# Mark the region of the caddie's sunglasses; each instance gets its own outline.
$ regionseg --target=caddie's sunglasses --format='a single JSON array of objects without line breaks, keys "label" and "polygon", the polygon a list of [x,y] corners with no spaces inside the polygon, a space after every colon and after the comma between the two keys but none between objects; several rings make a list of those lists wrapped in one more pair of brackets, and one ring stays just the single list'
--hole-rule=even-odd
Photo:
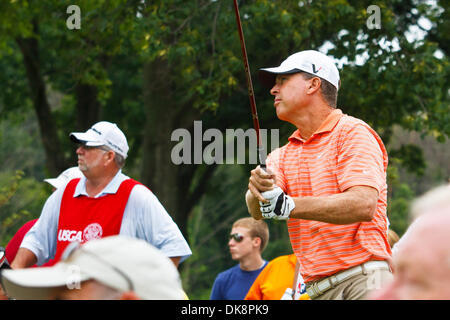
[{"label": "caddie's sunglasses", "polygon": [[230,234],[229,238],[230,240],[233,239],[237,242],[241,242],[244,238],[245,237],[241,234],[237,233],[232,233],[234,234]]},{"label": "caddie's sunglasses", "polygon": [[110,151],[111,149],[107,148],[109,147],[103,146],[87,146],[87,145],[83,143],[79,143],[78,146],[78,147],[82,147],[86,150],[88,150],[99,149],[105,151]]},{"label": "caddie's sunglasses", "polygon": [[88,250],[86,250],[80,242],[73,242],[67,246],[61,257],[61,260],[65,260],[69,259],[73,256],[75,252],[79,253],[81,252],[88,255],[93,258],[100,263],[109,267],[123,278],[124,278],[127,283],[129,291],[134,291],[134,286],[132,281],[126,273],[110,263],[93,253]]}]

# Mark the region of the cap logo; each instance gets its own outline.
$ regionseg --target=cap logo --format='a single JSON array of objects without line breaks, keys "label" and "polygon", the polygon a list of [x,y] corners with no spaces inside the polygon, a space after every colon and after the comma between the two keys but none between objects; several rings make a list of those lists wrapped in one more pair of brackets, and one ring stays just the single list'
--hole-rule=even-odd
[{"label": "cap logo", "polygon": [[123,153],[125,152],[117,145],[113,143],[109,140],[107,140],[107,143],[112,147],[118,150]]},{"label": "cap logo", "polygon": [[312,64],[313,72],[315,73],[319,72],[322,68],[321,66],[320,68],[316,70],[315,64]]},{"label": "cap logo", "polygon": [[102,133],[96,129],[95,128],[91,128],[93,131],[100,135],[102,135]]}]

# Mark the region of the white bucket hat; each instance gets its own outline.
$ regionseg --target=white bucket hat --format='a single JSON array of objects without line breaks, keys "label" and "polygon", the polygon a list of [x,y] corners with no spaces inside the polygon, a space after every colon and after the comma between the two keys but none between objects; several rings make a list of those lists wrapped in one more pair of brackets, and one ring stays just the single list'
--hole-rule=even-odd
[{"label": "white bucket hat", "polygon": [[45,179],[43,180],[48,183],[57,189],[67,184],[70,180],[83,177],[83,173],[80,171],[78,167],[72,167],[68,169],[67,169],[60,174],[57,178],[53,178]]},{"label": "white bucket hat", "polygon": [[49,299],[54,288],[66,286],[70,289],[76,290],[76,284],[86,280],[93,279],[120,292],[133,291],[139,298],[147,300],[181,300],[185,298],[178,271],[171,260],[157,249],[144,240],[118,235],[89,241],[82,245],[74,248],[79,243],[74,243],[67,248],[63,255],[64,259],[51,267],[44,267],[10,270],[4,270],[1,274],[1,282],[8,296],[17,299]]},{"label": "white bucket hat", "polygon": [[102,121],[95,124],[89,129],[85,132],[72,132],[69,137],[75,142],[84,144],[87,146],[106,146],[108,147],[125,158],[127,157],[127,153],[129,149],[126,138],[124,134],[118,127],[115,123],[104,121]]},{"label": "white bucket hat", "polygon": [[293,54],[283,61],[280,66],[271,68],[262,68],[259,72],[259,78],[263,85],[267,87],[272,88],[275,82],[276,75],[281,74],[290,74],[302,71],[315,75],[329,82],[339,90],[339,72],[334,62],[331,58],[320,52],[313,50],[307,50]]}]

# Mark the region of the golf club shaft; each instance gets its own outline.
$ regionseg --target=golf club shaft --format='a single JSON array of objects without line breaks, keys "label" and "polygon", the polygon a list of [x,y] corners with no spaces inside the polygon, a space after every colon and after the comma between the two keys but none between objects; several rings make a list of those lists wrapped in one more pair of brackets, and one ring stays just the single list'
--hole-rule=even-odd
[{"label": "golf club shaft", "polygon": [[246,75],[247,80],[248,92],[250,103],[253,121],[253,125],[256,132],[257,142],[257,148],[259,163],[262,168],[265,169],[265,160],[264,149],[261,140],[260,132],[260,128],[254,93],[251,76],[250,70],[248,62],[247,54],[240,16],[237,0],[234,0],[234,5],[240,41],[242,52],[243,59]]}]

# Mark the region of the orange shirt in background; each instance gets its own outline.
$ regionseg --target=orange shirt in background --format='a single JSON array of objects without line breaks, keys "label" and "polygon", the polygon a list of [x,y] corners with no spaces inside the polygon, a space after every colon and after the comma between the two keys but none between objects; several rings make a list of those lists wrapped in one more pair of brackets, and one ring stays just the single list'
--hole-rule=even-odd
[{"label": "orange shirt in background", "polygon": [[256,279],[246,295],[245,300],[280,300],[284,293],[287,287],[291,287],[292,288],[295,271],[296,258],[295,254],[291,254],[278,257],[269,262],[265,268],[261,272]]}]

